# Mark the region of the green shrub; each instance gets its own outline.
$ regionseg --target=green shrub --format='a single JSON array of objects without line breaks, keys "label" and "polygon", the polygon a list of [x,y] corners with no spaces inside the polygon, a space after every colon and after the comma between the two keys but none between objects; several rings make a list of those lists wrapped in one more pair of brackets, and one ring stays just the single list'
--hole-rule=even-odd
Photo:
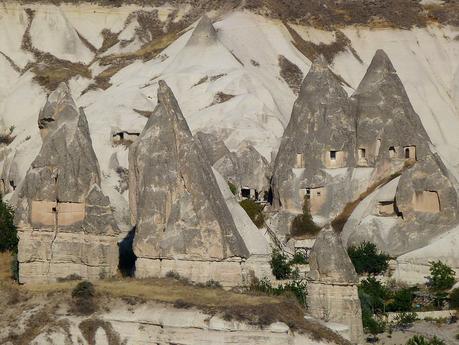
[{"label": "green shrub", "polygon": [[377,248],[375,244],[370,242],[364,242],[357,246],[352,246],[348,248],[348,254],[355,268],[357,273],[380,274],[384,273],[388,269],[388,264],[389,256],[383,253],[378,252]]},{"label": "green shrub", "polygon": [[209,280],[205,283],[205,287],[210,288],[216,289],[217,288],[222,288],[222,287],[221,283],[212,279],[210,280]]},{"label": "green shrub", "polygon": [[440,339],[435,336],[429,340],[423,336],[417,335],[415,335],[407,341],[406,345],[447,345],[444,341]]},{"label": "green shrub", "polygon": [[82,281],[81,283],[80,281],[72,291],[72,298],[84,298],[86,299],[91,298],[95,296],[95,290],[94,286],[91,282],[87,281]]},{"label": "green shrub", "polygon": [[292,222],[291,226],[291,230],[290,232],[291,236],[302,236],[306,235],[312,237],[317,235],[321,228],[315,224],[309,210],[308,202],[305,196],[303,207],[303,213],[295,217]]},{"label": "green shrub", "polygon": [[417,320],[418,320],[417,314],[414,312],[402,312],[396,316],[394,320],[396,325],[400,328],[402,329],[406,329],[412,326],[413,323]]},{"label": "green shrub", "polygon": [[240,206],[245,210],[247,214],[255,225],[259,228],[263,227],[265,223],[265,220],[263,212],[263,205],[260,204],[251,199],[245,199],[240,202]]},{"label": "green shrub", "polygon": [[279,296],[280,295],[292,295],[300,304],[306,308],[307,304],[307,283],[302,280],[294,280],[294,281],[279,285],[278,287],[273,287],[269,279],[265,277],[261,281],[255,278],[251,283],[250,287],[250,291],[255,292],[271,295]]},{"label": "green shrub", "polygon": [[450,308],[455,309],[459,309],[459,288],[456,288],[452,290],[449,296],[449,302]]},{"label": "green shrub", "polygon": [[306,255],[304,253],[297,251],[294,255],[292,259],[290,260],[290,264],[299,264],[301,265],[308,264],[308,259]]},{"label": "green shrub", "polygon": [[373,277],[369,277],[368,279],[362,280],[358,287],[359,297],[361,301],[362,310],[370,313],[371,315],[380,313],[385,312],[385,301],[390,295],[390,291],[378,281]]},{"label": "green shrub", "polygon": [[13,221],[14,219],[14,212],[11,206],[4,202],[0,199],[0,252],[9,251],[16,253],[17,251],[18,240],[17,231]]},{"label": "green shrub", "polygon": [[291,265],[286,255],[277,250],[273,250],[272,255],[272,257],[270,263],[273,275],[278,279],[288,279],[290,276],[292,272]]},{"label": "green shrub", "polygon": [[365,311],[362,315],[362,322],[365,333],[369,333],[375,337],[377,334],[384,333],[384,332],[386,328],[386,324],[383,320],[379,320],[373,317],[371,313]]},{"label": "green shrub", "polygon": [[451,288],[454,284],[455,280],[455,274],[454,270],[445,264],[440,261],[430,262],[430,278],[429,276],[430,284],[430,288],[435,291],[439,291],[444,290]]},{"label": "green shrub", "polygon": [[414,297],[414,293],[418,288],[412,287],[411,288],[407,288],[396,291],[391,295],[390,301],[387,305],[386,311],[393,312],[408,312],[412,310],[412,304]]},{"label": "green shrub", "polygon": [[94,297],[96,295],[94,286],[91,282],[87,281],[83,281],[78,283],[72,291],[72,311],[79,315],[89,315],[94,313],[97,309],[97,304]]},{"label": "green shrub", "polygon": [[228,181],[228,184],[229,188],[233,195],[236,195],[238,191],[238,190],[235,184],[231,183],[233,182]]}]

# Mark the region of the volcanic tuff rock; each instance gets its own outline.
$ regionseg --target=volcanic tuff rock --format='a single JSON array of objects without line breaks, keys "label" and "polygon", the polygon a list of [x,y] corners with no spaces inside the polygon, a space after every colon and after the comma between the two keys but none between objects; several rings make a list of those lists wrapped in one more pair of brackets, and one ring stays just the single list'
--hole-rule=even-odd
[{"label": "volcanic tuff rock", "polygon": [[325,320],[344,324],[348,326],[350,330],[350,340],[355,343],[359,343],[363,337],[363,329],[361,317],[361,307],[357,288],[358,278],[353,265],[342,243],[339,235],[330,226],[326,226],[319,234],[315,242],[310,255],[310,271],[308,274],[308,293],[307,300],[309,313],[314,316]]},{"label": "volcanic tuff rock", "polygon": [[222,140],[220,140],[214,135],[209,133],[199,132],[195,134],[199,140],[212,166],[228,181],[236,185],[239,191],[242,187],[246,188],[255,189],[260,196],[268,192],[269,188],[270,165],[267,161],[249,142],[245,141],[240,144],[237,151],[231,153]]},{"label": "volcanic tuff rock", "polygon": [[86,117],[82,109],[78,110],[67,86],[63,82],[54,92],[49,95],[48,100],[39,115],[38,123],[43,141],[42,148],[32,164],[18,193],[19,200],[15,220],[18,226],[20,240],[18,256],[21,282],[42,281],[52,281],[74,273],[84,278],[92,279],[115,274],[118,263],[117,235],[119,231],[112,214],[109,199],[101,192],[99,165],[93,149]]},{"label": "volcanic tuff rock", "polygon": [[[349,169],[340,169],[354,166],[355,130],[355,121],[348,95],[341,85],[339,80],[328,67],[324,57],[319,57],[314,62],[302,85],[299,96],[294,105],[290,121],[284,133],[275,162],[272,181],[273,199],[274,207],[292,213],[297,213],[301,212],[305,198],[307,197],[312,214],[327,216],[338,212],[353,195],[350,182],[351,177]],[[347,187],[351,190],[341,190]]]},{"label": "volcanic tuff rock", "polygon": [[[158,91],[158,104],[153,114],[149,119],[137,142],[130,146],[129,157],[130,200],[133,222],[137,225],[134,243],[134,252],[138,256],[136,274],[140,276],[154,274],[149,271],[153,266],[147,262],[157,259],[179,260],[180,264],[186,261],[191,265],[193,261],[220,261],[234,257],[245,258],[249,256],[248,250],[239,234],[219,188],[209,163],[198,140],[194,139],[172,92],[165,82],[161,80]],[[162,260],[162,266],[172,262],[166,260]]]},{"label": "volcanic tuff rock", "polygon": [[378,190],[369,196],[369,200],[358,206],[345,225],[342,236],[346,245],[356,244],[363,241],[372,241],[382,250],[392,255],[397,256],[426,245],[435,237],[445,232],[457,223],[457,193],[454,186],[454,177],[449,174],[439,156],[431,151],[429,138],[424,129],[418,116],[414,111],[407,96],[403,86],[386,54],[378,49],[366,74],[352,98],[358,113],[357,138],[358,165],[374,167],[371,180],[373,184],[383,183],[397,175],[401,176],[391,194],[376,203],[370,201],[375,199]]},{"label": "volcanic tuff rock", "polygon": [[357,137],[358,165],[375,167],[373,180],[377,180],[398,170],[405,164],[406,159],[414,160],[421,160],[430,153],[429,146],[430,140],[418,116],[415,112],[409,100],[405,90],[391,62],[384,51],[378,49],[364,77],[352,97],[357,113]]}]

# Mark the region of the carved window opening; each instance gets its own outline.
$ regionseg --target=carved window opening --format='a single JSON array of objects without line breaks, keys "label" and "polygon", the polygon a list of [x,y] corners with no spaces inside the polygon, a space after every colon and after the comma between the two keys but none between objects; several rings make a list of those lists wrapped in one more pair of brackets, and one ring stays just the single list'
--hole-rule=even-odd
[{"label": "carved window opening", "polygon": [[295,168],[304,168],[304,155],[301,153],[297,153],[296,156]]},{"label": "carved window opening", "polygon": [[366,159],[366,149],[364,148],[359,148],[358,155],[359,159]]},{"label": "carved window opening", "polygon": [[416,160],[416,147],[414,146],[405,146],[404,149],[404,158],[407,159],[412,160]]},{"label": "carved window opening", "polygon": [[338,151],[332,151],[334,150],[330,151],[330,160],[336,160],[337,152]]},{"label": "carved window opening", "polygon": [[10,180],[9,183],[10,185],[13,189],[14,191],[16,188],[16,186],[14,180]]},{"label": "carved window opening", "polygon": [[396,151],[394,146],[390,146],[389,149],[389,157],[391,158],[395,158],[396,156]]},{"label": "carved window opening", "polygon": [[258,200],[258,196],[259,194],[258,192],[255,188],[243,187],[241,189],[241,197],[244,198],[249,199]]},{"label": "carved window opening", "polygon": [[429,191],[416,191],[413,195],[413,201],[412,199],[413,209],[416,211],[426,213],[437,213],[441,211],[440,199],[437,191]]}]

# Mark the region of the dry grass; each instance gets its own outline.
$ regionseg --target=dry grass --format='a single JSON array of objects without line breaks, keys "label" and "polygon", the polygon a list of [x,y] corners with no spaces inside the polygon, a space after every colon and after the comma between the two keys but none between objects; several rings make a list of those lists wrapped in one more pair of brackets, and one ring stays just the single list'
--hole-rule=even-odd
[{"label": "dry grass", "polygon": [[[227,320],[236,320],[261,327],[265,327],[274,322],[279,321],[286,323],[293,331],[306,334],[317,340],[328,340],[337,344],[350,345],[347,341],[324,326],[314,321],[304,319],[305,312],[295,299],[282,296],[271,296],[227,291],[220,288],[212,288],[193,285],[184,281],[171,278],[153,279],[127,279],[111,279],[94,282],[96,293],[94,298],[101,305],[109,305],[111,300],[121,300],[131,306],[151,301],[170,304],[177,308],[195,308],[211,315],[219,315]],[[16,333],[12,332],[8,339],[19,345],[29,344],[32,339],[42,332],[58,327],[65,329],[54,317],[57,307],[67,304],[71,306],[71,293],[78,282],[68,281],[45,284],[30,284],[23,286],[19,286],[10,280],[7,269],[10,258],[6,253],[0,256],[0,272],[2,280],[0,284],[0,307],[6,308],[5,291],[17,290],[21,297],[21,302],[14,305],[9,306],[8,316],[3,321],[5,326],[13,324],[19,320],[24,311],[31,309],[36,301],[46,301],[46,306],[38,311],[29,319],[24,332]],[[88,343],[92,344],[98,327],[102,327],[110,340],[109,345],[119,345],[119,335],[113,332],[111,326],[98,319],[96,314],[93,318],[85,320],[79,327]],[[2,318],[0,318],[0,327],[2,327]],[[1,288],[8,284],[8,289]]]}]

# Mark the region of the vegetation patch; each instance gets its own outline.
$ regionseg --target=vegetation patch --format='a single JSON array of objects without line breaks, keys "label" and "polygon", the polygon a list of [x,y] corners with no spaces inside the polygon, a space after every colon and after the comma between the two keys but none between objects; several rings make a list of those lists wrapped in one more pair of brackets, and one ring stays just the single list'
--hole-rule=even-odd
[{"label": "vegetation patch", "polygon": [[264,226],[265,222],[265,217],[263,212],[264,206],[251,199],[244,199],[239,203],[240,205],[245,211],[252,221],[258,228],[262,228]]},{"label": "vegetation patch", "polygon": [[280,75],[286,82],[295,94],[298,95],[300,90],[301,85],[304,77],[302,72],[298,66],[289,60],[283,55],[279,55],[278,59],[278,63],[280,68]]},{"label": "vegetation patch", "polygon": [[321,228],[314,223],[312,216],[310,213],[308,200],[305,196],[303,206],[303,213],[295,217],[292,222],[291,227],[290,235],[293,237],[299,237],[314,238],[319,232]]},{"label": "vegetation patch", "polygon": [[96,293],[94,285],[88,281],[80,281],[72,291],[72,302],[71,311],[78,315],[90,315],[94,313],[97,309],[97,302],[95,299]]},{"label": "vegetation patch", "polygon": [[9,251],[15,253],[17,253],[18,240],[17,229],[14,223],[14,212],[12,207],[6,203],[2,201],[0,195],[0,252],[4,252]]},{"label": "vegetation patch", "polygon": [[348,248],[348,254],[358,274],[362,274],[364,273],[377,275],[383,273],[387,270],[388,266],[389,256],[386,254],[379,251],[374,243],[368,242],[363,242],[357,246],[352,246]]}]

